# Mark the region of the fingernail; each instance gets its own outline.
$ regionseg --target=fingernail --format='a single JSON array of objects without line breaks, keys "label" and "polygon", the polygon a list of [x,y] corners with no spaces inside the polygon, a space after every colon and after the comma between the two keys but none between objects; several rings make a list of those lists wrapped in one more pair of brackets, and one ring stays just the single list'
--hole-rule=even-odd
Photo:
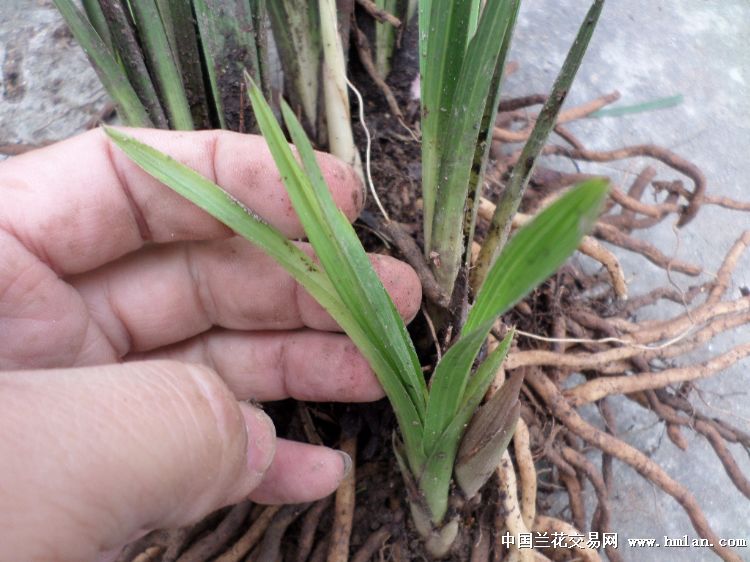
[{"label": "fingernail", "polygon": [[274,458],[276,443],[276,436],[275,427],[271,419],[260,409],[247,403],[240,403],[240,408],[244,418],[247,430],[247,461],[250,472],[256,474],[263,474],[267,470]]},{"label": "fingernail", "polygon": [[341,450],[335,451],[341,456],[344,468],[343,467],[343,471],[342,480],[348,476],[352,470],[353,464],[351,456],[345,452]]}]

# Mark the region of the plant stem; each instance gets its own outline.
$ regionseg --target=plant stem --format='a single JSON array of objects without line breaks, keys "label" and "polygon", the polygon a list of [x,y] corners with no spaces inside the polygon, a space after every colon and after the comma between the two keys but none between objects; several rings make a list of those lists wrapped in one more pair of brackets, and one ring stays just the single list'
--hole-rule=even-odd
[{"label": "plant stem", "polygon": [[115,102],[121,115],[130,126],[148,127],[153,125],[146,110],[121,67],[92,26],[71,0],[54,0],[56,6],[66,21],[72,32],[91,61],[103,85]]},{"label": "plant stem", "polygon": [[182,130],[190,130],[194,128],[191,114],[177,62],[176,56],[173,52],[155,0],[140,0],[130,4],[135,18],[138,31],[150,69],[163,100],[172,128]]},{"label": "plant stem", "polygon": [[514,167],[506,188],[498,204],[476,264],[472,272],[472,285],[475,291],[480,287],[489,269],[506,244],[510,232],[512,217],[517,211],[538,157],[554,127],[560,109],[566,97],[589,44],[605,1],[595,0],[579,29],[577,36],[554,83],[552,91],[545,103],[529,139],[523,149],[518,162]]},{"label": "plant stem", "polygon": [[318,100],[321,50],[319,15],[314,5],[306,0],[274,0],[267,5],[273,29],[276,44],[286,80],[286,92],[292,107],[304,117],[303,123],[310,136],[317,137]]},{"label": "plant stem", "polygon": [[464,241],[465,265],[468,269],[471,264],[471,246],[474,236],[476,221],[482,194],[485,173],[492,141],[492,134],[498,110],[507,58],[514,31],[521,0],[511,0],[514,4],[512,11],[512,18],[507,27],[490,86],[490,92],[493,96],[486,105],[475,150],[469,187],[469,197],[467,201],[464,224]]},{"label": "plant stem", "polygon": [[124,10],[122,3],[118,0],[100,0],[100,6],[111,34],[113,42],[119,54],[125,71],[131,84],[146,108],[154,125],[159,128],[168,129],[167,119],[147,69],[143,55],[130,20]]},{"label": "plant stem", "polygon": [[84,10],[90,22],[102,40],[112,52],[116,52],[113,47],[112,38],[110,34],[110,30],[105,19],[99,0],[83,0],[82,3]]},{"label": "plant stem", "polygon": [[192,3],[188,0],[168,1],[171,24],[173,29],[174,52],[177,56],[186,94],[195,126],[199,128],[210,128],[208,101],[203,71],[201,65],[201,54],[199,46],[199,39],[196,33],[196,25]]},{"label": "plant stem", "polygon": [[349,102],[346,80],[346,67],[343,49],[338,29],[338,20],[336,14],[336,0],[319,0],[318,4],[323,52],[323,79],[324,95],[330,152],[355,168],[361,178],[364,178],[360,157],[353,140]]}]

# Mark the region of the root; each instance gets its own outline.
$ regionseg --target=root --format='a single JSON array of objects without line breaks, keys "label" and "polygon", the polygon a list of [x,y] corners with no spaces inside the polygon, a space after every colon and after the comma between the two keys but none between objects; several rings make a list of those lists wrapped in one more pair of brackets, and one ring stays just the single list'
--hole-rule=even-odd
[{"label": "root", "polygon": [[257,553],[254,552],[255,559],[260,562],[267,561],[275,561],[280,559],[282,542],[285,534],[290,525],[311,505],[309,504],[300,504],[298,505],[287,505],[281,508],[272,521],[263,536],[263,539],[257,548]]},{"label": "root", "polygon": [[513,439],[514,451],[516,460],[518,467],[518,475],[520,483],[520,508],[523,521],[527,528],[532,528],[536,515],[537,485],[537,476],[531,449],[529,431],[527,426],[523,419],[519,419]]},{"label": "root", "polygon": [[[616,91],[609,94],[602,96],[577,107],[562,111],[558,117],[557,123],[561,124],[579,120],[586,117],[608,105],[616,101],[620,98],[620,93]],[[515,143],[526,142],[530,136],[536,120],[535,118],[531,118],[528,126],[522,130],[518,131],[514,131],[495,126],[493,130],[493,140],[511,143]],[[518,118],[526,120],[525,115],[520,115]],[[541,98],[530,98],[527,101],[539,99]],[[542,103],[546,102],[546,96],[544,96]],[[503,117],[501,112],[500,119],[502,124]],[[500,106],[502,111],[503,105]]]},{"label": "root", "polygon": [[[352,14],[352,26],[354,37],[354,42],[361,62],[370,77],[383,94],[391,112],[402,124],[404,117],[393,92],[386,82],[380,74],[374,62],[369,42],[366,35],[357,27],[355,18]],[[369,0],[356,0],[361,3],[366,2],[375,5]]]},{"label": "root", "polygon": [[159,556],[162,552],[163,548],[159,546],[152,546],[149,547],[133,559],[133,562],[152,562],[156,561]]},{"label": "root", "polygon": [[[500,510],[505,514],[504,525],[513,538],[513,543],[509,547],[509,559],[516,559],[522,562],[533,562],[534,556],[532,549],[518,548],[521,535],[527,535],[530,531],[525,524],[519,507],[516,488],[516,478],[512,462],[507,450],[503,455],[500,465],[497,470],[500,483]],[[500,537],[502,529],[496,529],[495,537]],[[495,544],[495,550],[500,551],[499,545]]]},{"label": "root", "polygon": [[266,531],[274,518],[280,510],[282,506],[270,506],[265,509],[242,536],[225,552],[217,558],[215,562],[237,562],[243,559],[250,551],[263,537]]},{"label": "root", "polygon": [[696,380],[709,377],[725,369],[750,355],[750,344],[746,344],[737,347],[705,363],[681,368],[670,369],[659,372],[649,372],[636,375],[598,378],[575,387],[564,394],[571,405],[578,406],[599,400],[604,397],[619,394],[629,394],[650,389],[662,388],[673,384]]},{"label": "root", "polygon": [[342,481],[336,493],[334,514],[334,518],[328,552],[327,562],[347,562],[349,558],[349,544],[352,527],[355,503],[356,485],[356,472],[355,468],[357,440],[356,436],[345,436],[340,443],[341,450],[348,454],[352,460],[352,467],[349,473]]},{"label": "root", "polygon": [[218,554],[221,550],[241,526],[249,515],[253,505],[248,501],[234,506],[214,531],[193,544],[189,549],[178,558],[178,562],[201,562],[210,558]]},{"label": "root", "polygon": [[692,276],[697,276],[702,273],[702,269],[698,266],[669,257],[654,246],[646,241],[634,238],[618,229],[608,224],[600,222],[595,228],[595,235],[603,240],[630,251],[640,254],[662,269],[675,271]]},{"label": "root", "polygon": [[381,550],[386,542],[391,536],[390,532],[386,527],[382,527],[371,534],[353,556],[350,562],[368,562],[377,552]]},{"label": "root", "polygon": [[[590,528],[600,534],[613,532],[610,523],[610,508],[608,494],[608,490],[603,477],[590,461],[583,455],[570,447],[564,447],[562,450],[562,455],[565,460],[585,474],[587,478],[593,486],[597,496],[598,504],[591,523]],[[606,545],[605,550],[610,562],[621,562],[622,559],[618,551],[610,545]]]},{"label": "root", "polygon": [[313,548],[315,540],[315,533],[318,527],[322,515],[330,506],[332,502],[332,497],[330,496],[315,503],[311,509],[304,516],[298,540],[296,562],[305,562],[310,554]]},{"label": "root", "polygon": [[388,23],[397,28],[399,28],[402,24],[401,20],[389,12],[378,7],[376,3],[371,0],[355,0],[373,17],[383,23]]},{"label": "root", "polygon": [[647,479],[653,482],[678,502],[686,512],[699,536],[708,540],[713,546],[713,550],[725,561],[740,562],[741,558],[732,551],[720,545],[718,537],[709,524],[693,495],[685,488],[674,480],[660,467],[641,452],[622,441],[591,426],[575,411],[551,381],[536,368],[526,369],[526,379],[528,383],[546,403],[552,413],[567,429],[587,442],[629,465]]}]

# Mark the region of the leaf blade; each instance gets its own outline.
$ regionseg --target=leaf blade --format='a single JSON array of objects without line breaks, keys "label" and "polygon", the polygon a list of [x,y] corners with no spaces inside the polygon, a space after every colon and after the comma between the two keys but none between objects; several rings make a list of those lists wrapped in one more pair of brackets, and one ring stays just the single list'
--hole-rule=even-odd
[{"label": "leaf blade", "polygon": [[501,255],[490,270],[469,313],[463,331],[468,333],[505,312],[557,269],[578,246],[582,237],[592,228],[608,190],[608,183],[602,179],[592,179],[575,187],[543,211],[528,224],[519,230],[506,246]]}]

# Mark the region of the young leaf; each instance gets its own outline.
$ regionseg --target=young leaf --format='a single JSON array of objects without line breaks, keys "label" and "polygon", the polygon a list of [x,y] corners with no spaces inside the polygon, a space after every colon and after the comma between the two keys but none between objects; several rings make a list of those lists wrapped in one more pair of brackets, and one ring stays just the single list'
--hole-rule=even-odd
[{"label": "young leaf", "polygon": [[[349,326],[341,325],[369,361],[393,405],[401,430],[412,470],[418,470],[422,464],[421,441],[426,405],[427,390],[418,360],[405,326],[390,298],[377,277],[351,225],[334,203],[316,161],[312,147],[295,115],[287,105],[281,105],[285,122],[299,153],[304,169],[300,167],[269,107],[256,85],[248,79],[248,90],[259,125],[279,169],[293,205],[320,261],[358,330],[357,334],[350,333]],[[358,339],[361,332],[363,339]]]},{"label": "young leaf", "polygon": [[457,482],[467,497],[473,497],[486,482],[500,463],[500,459],[512,436],[520,413],[520,406],[518,398],[523,379],[523,375],[515,375],[505,382],[498,392],[475,413],[462,439],[455,466],[455,473]]},{"label": "young leaf", "polygon": [[[362,328],[359,318],[355,318],[340,298],[325,272],[277,230],[218,186],[171,158],[115,129],[105,128],[106,132],[117,146],[145,171],[222,222],[234,231],[260,247],[286,269],[331,315],[345,331],[362,352],[380,379],[396,411],[405,443],[413,448],[407,451],[412,468],[423,463],[421,452],[422,420],[393,367],[393,362],[388,350],[377,346],[369,333]],[[280,167],[288,185],[298,189],[295,178],[304,176],[279,130],[278,133],[295,169],[288,169],[286,160]],[[266,105],[259,113],[267,118],[272,113]],[[297,209],[303,215],[305,210]],[[273,145],[273,138],[268,141]]]},{"label": "young leaf", "polygon": [[[431,439],[430,449],[425,448],[426,459],[424,472],[420,479],[420,485],[426,502],[429,507],[433,521],[437,524],[441,522],[447,509],[448,492],[456,455],[462,435],[495,376],[508,351],[514,335],[511,330],[498,346],[477,369],[469,381],[465,391],[461,393],[460,406],[457,411],[450,413],[447,407],[443,419],[445,427],[437,438]],[[428,415],[434,398],[438,395],[433,381],[428,408]],[[446,370],[440,377],[451,380],[451,374],[456,378],[460,378],[460,373],[452,373]],[[472,338],[465,338],[452,347],[449,353],[462,342]],[[447,354],[438,366],[438,368],[446,362]],[[484,336],[476,330],[477,337]],[[467,373],[464,379],[469,378]]]},{"label": "young leaf", "polygon": [[602,179],[592,179],[575,187],[546,209],[515,234],[489,272],[469,314],[462,333],[468,334],[508,310],[557,269],[577,247],[582,237],[592,228],[607,193],[607,181]]}]

